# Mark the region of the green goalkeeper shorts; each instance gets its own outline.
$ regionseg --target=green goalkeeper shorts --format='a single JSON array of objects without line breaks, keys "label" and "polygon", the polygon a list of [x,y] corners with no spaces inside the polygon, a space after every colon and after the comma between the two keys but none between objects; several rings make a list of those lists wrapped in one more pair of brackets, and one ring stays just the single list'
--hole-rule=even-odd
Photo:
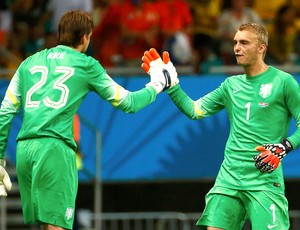
[{"label": "green goalkeeper shorts", "polygon": [[268,229],[277,230],[288,230],[290,225],[288,211],[288,203],[284,194],[279,194],[269,191],[258,191],[236,190],[218,187],[214,187],[206,196],[206,206],[201,218],[197,221],[196,225],[200,227],[200,229],[206,229],[206,226],[216,227],[221,229],[230,230],[242,230],[246,220],[249,219],[253,230],[264,230]]},{"label": "green goalkeeper shorts", "polygon": [[74,151],[64,142],[59,139],[44,137],[19,141],[17,145],[16,156],[16,166],[18,182],[21,197],[24,222],[27,224],[49,224],[61,227],[67,229],[72,229],[74,218],[74,213],[78,184],[78,174],[76,166],[76,160]]}]

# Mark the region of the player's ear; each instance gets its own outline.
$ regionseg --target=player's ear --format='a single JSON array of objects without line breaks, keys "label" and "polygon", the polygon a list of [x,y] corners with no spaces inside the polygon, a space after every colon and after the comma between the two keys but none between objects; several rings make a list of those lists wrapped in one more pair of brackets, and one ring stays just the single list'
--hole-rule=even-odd
[{"label": "player's ear", "polygon": [[263,43],[261,44],[260,44],[259,48],[259,52],[262,54],[266,53],[267,47],[267,45]]},{"label": "player's ear", "polygon": [[92,33],[92,32],[89,34],[85,34],[82,38],[82,42],[81,40],[82,43],[80,44],[83,44],[90,41],[90,40]]},{"label": "player's ear", "polygon": [[83,44],[87,42],[88,38],[89,37],[85,34],[82,38],[81,40],[81,44]]}]

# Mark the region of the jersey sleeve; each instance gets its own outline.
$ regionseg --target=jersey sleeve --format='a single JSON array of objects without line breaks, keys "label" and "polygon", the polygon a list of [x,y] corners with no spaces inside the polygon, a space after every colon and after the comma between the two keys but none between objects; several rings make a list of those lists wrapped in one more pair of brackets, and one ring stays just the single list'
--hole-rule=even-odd
[{"label": "jersey sleeve", "polygon": [[213,91],[200,98],[196,100],[191,99],[182,89],[179,85],[175,86],[168,91],[168,93],[171,99],[181,112],[183,112],[188,118],[193,119],[199,119],[210,116],[218,112],[223,109],[224,109],[223,96],[224,85],[222,85]]},{"label": "jersey sleeve", "polygon": [[299,85],[297,81],[292,77],[288,78],[287,77],[286,83],[284,87],[285,97],[285,101],[288,109],[295,120],[296,122],[296,130],[288,138],[288,139],[292,144],[293,148],[295,149],[300,146],[300,96]]},{"label": "jersey sleeve", "polygon": [[6,145],[7,147],[7,142],[11,126],[12,121],[13,119],[20,110],[21,100],[21,95],[20,90],[21,92],[20,84],[19,71],[17,70],[10,83],[6,91],[5,96],[1,104],[0,111],[0,159],[3,159],[5,155]]},{"label": "jersey sleeve", "polygon": [[121,110],[127,113],[135,113],[137,112],[151,103],[156,100],[156,92],[154,88],[150,86],[144,88],[136,91],[130,92],[132,91],[127,90],[123,87],[117,83],[108,75],[103,68],[99,76],[100,68],[98,71],[97,77],[90,82],[93,91],[94,91],[113,106],[116,108]]}]

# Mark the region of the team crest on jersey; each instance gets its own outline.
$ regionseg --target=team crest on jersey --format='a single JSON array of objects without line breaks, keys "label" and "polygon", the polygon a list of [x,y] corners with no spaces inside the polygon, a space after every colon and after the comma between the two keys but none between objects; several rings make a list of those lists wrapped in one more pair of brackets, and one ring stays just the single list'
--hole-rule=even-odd
[{"label": "team crest on jersey", "polygon": [[73,217],[74,209],[69,207],[69,208],[66,209],[66,211],[65,216],[67,221],[68,221]]},{"label": "team crest on jersey", "polygon": [[259,93],[262,98],[266,98],[271,95],[272,88],[272,84],[270,83],[266,84],[262,84],[260,88],[260,92]]}]

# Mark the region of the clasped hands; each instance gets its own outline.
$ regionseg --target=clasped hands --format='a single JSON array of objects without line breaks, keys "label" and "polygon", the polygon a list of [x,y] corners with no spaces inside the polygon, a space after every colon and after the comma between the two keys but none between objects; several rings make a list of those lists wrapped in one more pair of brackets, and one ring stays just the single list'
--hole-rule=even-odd
[{"label": "clasped hands", "polygon": [[150,75],[150,82],[145,86],[152,86],[156,89],[157,94],[161,92],[171,88],[175,85],[179,83],[178,75],[176,71],[176,69],[170,59],[169,54],[168,52],[164,51],[163,54],[163,58],[159,55],[155,48],[151,48],[149,51],[145,51],[141,61],[143,62],[141,65],[142,69],[148,74]]}]

